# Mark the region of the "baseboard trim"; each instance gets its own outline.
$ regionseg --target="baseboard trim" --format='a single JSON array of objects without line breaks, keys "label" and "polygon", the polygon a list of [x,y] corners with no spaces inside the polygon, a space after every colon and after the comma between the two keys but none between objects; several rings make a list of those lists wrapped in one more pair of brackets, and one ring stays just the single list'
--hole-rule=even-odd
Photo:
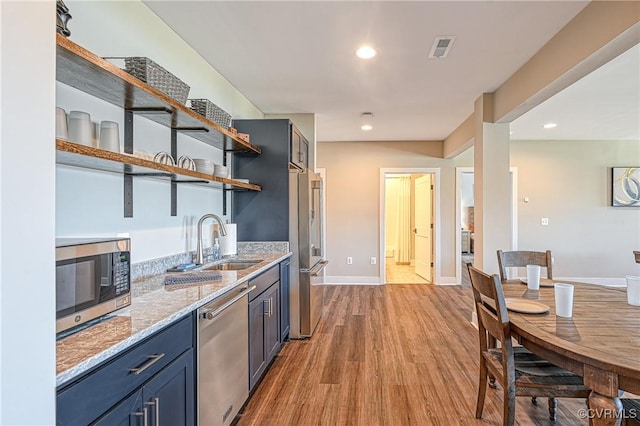
[{"label": "baseboard trim", "polygon": [[324,276],[324,284],[327,285],[385,285],[380,282],[380,278],[376,276]]},{"label": "baseboard trim", "polygon": [[455,285],[459,285],[461,284],[456,281],[456,277],[441,277],[439,281],[435,284],[437,285],[446,286]]}]

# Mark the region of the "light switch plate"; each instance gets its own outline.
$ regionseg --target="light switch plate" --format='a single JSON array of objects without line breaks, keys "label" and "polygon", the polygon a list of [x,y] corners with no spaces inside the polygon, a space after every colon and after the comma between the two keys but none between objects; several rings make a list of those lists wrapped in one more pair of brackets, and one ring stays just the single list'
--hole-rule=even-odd
[{"label": "light switch plate", "polygon": [[541,225],[545,226],[549,225],[549,218],[543,218],[545,217],[541,218]]}]

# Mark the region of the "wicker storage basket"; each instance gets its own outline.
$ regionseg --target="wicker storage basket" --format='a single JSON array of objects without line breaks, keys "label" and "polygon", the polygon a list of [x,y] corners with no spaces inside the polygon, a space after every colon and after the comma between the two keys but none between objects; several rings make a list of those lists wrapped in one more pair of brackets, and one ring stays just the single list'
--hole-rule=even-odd
[{"label": "wicker storage basket", "polygon": [[207,99],[190,99],[191,107],[192,110],[221,126],[222,128],[226,129],[230,126],[231,120],[231,115]]},{"label": "wicker storage basket", "polygon": [[125,71],[144,82],[169,96],[182,104],[186,103],[190,87],[185,83],[156,63],[148,58],[144,57],[125,57]]}]

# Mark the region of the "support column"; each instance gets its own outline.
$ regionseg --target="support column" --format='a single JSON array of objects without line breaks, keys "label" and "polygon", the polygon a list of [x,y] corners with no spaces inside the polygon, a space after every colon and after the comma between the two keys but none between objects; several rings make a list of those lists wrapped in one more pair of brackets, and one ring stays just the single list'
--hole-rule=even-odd
[{"label": "support column", "polygon": [[483,94],[475,101],[474,122],[474,232],[475,254],[474,264],[487,273],[498,273],[498,266],[496,253],[498,249],[507,250],[511,248],[512,221],[511,214],[511,192],[509,138],[509,124],[499,123],[493,123],[493,94]]}]

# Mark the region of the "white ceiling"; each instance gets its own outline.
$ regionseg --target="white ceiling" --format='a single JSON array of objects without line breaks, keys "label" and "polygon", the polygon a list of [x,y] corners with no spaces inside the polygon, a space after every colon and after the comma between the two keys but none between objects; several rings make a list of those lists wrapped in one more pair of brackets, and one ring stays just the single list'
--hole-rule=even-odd
[{"label": "white ceiling", "polygon": [[[636,45],[609,62],[511,123],[511,138],[516,140],[520,139],[591,140],[640,140],[640,45]],[[544,129],[543,124],[552,122],[558,124],[556,128]]]},{"label": "white ceiling", "polygon": [[[519,68],[589,2],[583,1],[389,1],[385,2],[307,1],[168,1],[144,0],[146,4],[264,113],[315,113],[317,117],[317,141],[369,140],[442,140],[473,112],[473,102],[481,93],[492,92]],[[578,94],[545,110],[546,103],[532,111],[531,125],[523,117],[514,124],[515,138],[540,138],[537,121],[551,119],[558,121],[569,116]],[[455,45],[446,59],[435,60],[427,58],[435,36],[456,35]],[[370,61],[359,60],[353,52],[364,42],[376,47],[378,55]],[[374,113],[374,129],[368,133],[360,130],[360,117],[363,112]],[[611,73],[619,84],[624,81],[615,70]],[[562,123],[556,130],[568,131],[571,126]],[[556,109],[564,110],[565,116],[551,114]],[[632,100],[625,104],[627,109],[634,107]],[[637,62],[635,87],[637,95]]]}]

